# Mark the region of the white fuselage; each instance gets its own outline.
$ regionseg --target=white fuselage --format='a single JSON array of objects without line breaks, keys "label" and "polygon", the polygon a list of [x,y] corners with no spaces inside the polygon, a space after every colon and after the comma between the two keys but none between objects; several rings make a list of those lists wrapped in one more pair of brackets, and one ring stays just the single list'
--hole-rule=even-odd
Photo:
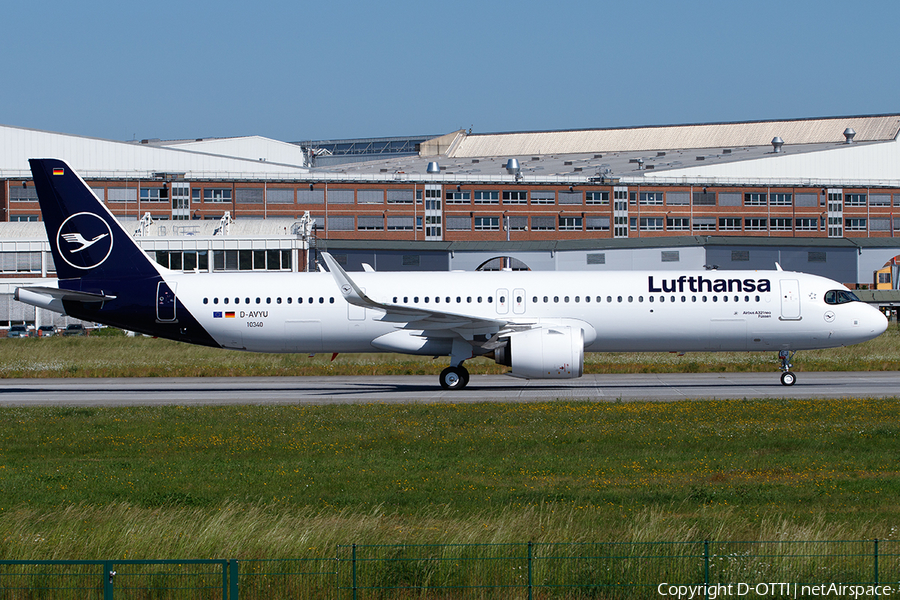
[{"label": "white fuselage", "polygon": [[[500,272],[353,273],[353,281],[373,300],[383,304],[520,323],[564,324],[582,326],[586,351],[640,351],[797,350],[843,346],[873,338],[885,330],[886,322],[879,310],[859,302],[827,305],[824,295],[830,290],[847,288],[820,276],[781,271],[624,272]],[[380,322],[386,311],[356,306],[346,301],[330,273],[272,274],[182,274],[167,272],[164,277],[182,302],[218,343],[225,347],[260,352],[375,352],[384,348],[372,345],[374,340],[399,329],[415,334],[415,323]],[[409,348],[401,352],[431,354],[432,350]]]}]

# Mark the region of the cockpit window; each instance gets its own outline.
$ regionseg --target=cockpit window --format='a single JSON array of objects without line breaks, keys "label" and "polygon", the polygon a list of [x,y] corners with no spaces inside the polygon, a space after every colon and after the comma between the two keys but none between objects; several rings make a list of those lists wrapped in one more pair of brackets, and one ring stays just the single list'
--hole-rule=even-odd
[{"label": "cockpit window", "polygon": [[826,304],[840,304],[857,301],[859,300],[852,292],[844,290],[831,290],[825,293],[824,298]]}]

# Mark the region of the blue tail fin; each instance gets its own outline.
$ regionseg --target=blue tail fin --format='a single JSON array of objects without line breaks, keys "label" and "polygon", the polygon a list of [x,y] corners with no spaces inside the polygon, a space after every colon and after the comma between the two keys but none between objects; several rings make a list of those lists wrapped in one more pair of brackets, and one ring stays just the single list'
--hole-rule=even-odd
[{"label": "blue tail fin", "polygon": [[41,210],[58,276],[61,281],[76,279],[98,283],[104,280],[120,280],[154,278],[159,276],[160,272],[81,178],[66,162],[56,159],[30,159],[30,164]]},{"label": "blue tail fin", "polygon": [[39,202],[59,280],[58,290],[40,288],[36,290],[37,295],[44,294],[48,308],[54,300],[71,316],[170,339],[218,347],[217,343],[175,295],[171,286],[163,279],[171,274],[157,265],[141,249],[82,179],[64,161],[56,159],[30,159],[30,163]]}]

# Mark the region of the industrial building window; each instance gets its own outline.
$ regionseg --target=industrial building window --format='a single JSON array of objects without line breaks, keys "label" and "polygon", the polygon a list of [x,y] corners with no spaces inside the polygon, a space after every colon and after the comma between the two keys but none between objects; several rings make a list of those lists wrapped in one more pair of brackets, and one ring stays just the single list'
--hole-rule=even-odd
[{"label": "industrial building window", "polygon": [[774,206],[788,206],[792,204],[792,194],[788,193],[771,193],[770,204]]},{"label": "industrial building window", "polygon": [[36,189],[32,186],[25,188],[10,184],[9,191],[9,197],[11,202],[37,202],[37,194]]},{"label": "industrial building window", "polygon": [[413,190],[401,189],[387,189],[387,203],[392,204],[412,204],[415,200],[415,195]]},{"label": "industrial building window", "polygon": [[[142,202],[168,202],[168,188],[141,188],[140,193],[140,198]],[[230,200],[230,194],[231,190],[228,190],[229,194],[229,202]]]},{"label": "industrial building window", "polygon": [[690,226],[690,218],[686,217],[668,217],[666,220],[666,229],[670,231],[685,231],[689,230]]},{"label": "industrial building window", "polygon": [[558,200],[560,205],[583,205],[583,193],[576,191],[560,191],[558,194]]},{"label": "industrial building window", "polygon": [[763,206],[767,204],[767,194],[763,193],[744,193],[744,206]]},{"label": "industrial building window", "polygon": [[749,251],[747,250],[740,251],[738,250],[733,250],[731,253],[731,262],[747,262],[750,260]]},{"label": "industrial building window", "polygon": [[39,221],[38,215],[12,215],[9,220],[12,222],[35,222]]},{"label": "industrial building window", "polygon": [[[203,191],[203,203],[230,203],[232,200],[232,190],[228,188],[205,188]],[[142,198],[144,190],[141,190]]]},{"label": "industrial building window", "polygon": [[555,230],[556,220],[554,217],[538,216],[532,216],[531,218],[532,230],[539,231],[551,231]]},{"label": "industrial building window", "polygon": [[474,217],[474,230],[479,231],[499,231],[500,227],[499,222],[499,217]]},{"label": "industrial building window", "polygon": [[445,197],[447,204],[471,204],[471,191],[447,191]]},{"label": "industrial building window", "polygon": [[845,229],[849,231],[866,231],[867,227],[867,218],[846,218],[845,221]]},{"label": "industrial building window", "polygon": [[812,218],[797,218],[795,221],[795,227],[797,231],[818,231],[818,219],[814,217]]},{"label": "industrial building window", "polygon": [[891,194],[869,194],[869,206],[891,206]]},{"label": "industrial building window", "polygon": [[818,194],[803,193],[799,193],[795,195],[794,201],[796,207],[815,207],[819,206],[819,198]]},{"label": "industrial building window", "polygon": [[710,206],[715,206],[716,202],[716,196],[715,192],[702,192],[693,192],[693,205]]},{"label": "industrial building window", "polygon": [[844,194],[844,206],[865,206],[867,199],[867,194],[853,193]]},{"label": "industrial building window", "polygon": [[666,203],[669,205],[688,205],[690,202],[690,197],[689,192],[683,191],[676,192],[668,192],[666,195]]},{"label": "industrial building window", "polygon": [[719,217],[719,231],[741,231],[741,222],[740,218],[736,217]]},{"label": "industrial building window", "polygon": [[[136,201],[137,197],[137,192],[136,188],[111,188],[113,187],[107,189],[107,196],[108,202],[123,202]],[[199,201],[199,188],[192,191],[196,192],[195,201]],[[12,187],[10,191],[12,192]]]},{"label": "industrial building window", "polygon": [[642,205],[662,205],[664,202],[664,192],[641,192],[639,198],[639,203]]},{"label": "industrial building window", "polygon": [[[174,270],[192,271],[197,270],[207,272],[209,266],[208,262],[209,258],[208,251],[204,250],[198,251],[156,251],[156,261],[161,265],[167,268]],[[221,259],[222,268],[224,270],[224,259]]]},{"label": "industrial building window", "polygon": [[348,189],[333,189],[328,191],[327,198],[327,204],[353,204],[355,196],[354,190]]},{"label": "industrial building window", "polygon": [[559,216],[559,231],[581,231],[583,228],[583,217],[567,217]]},{"label": "industrial building window", "polygon": [[413,216],[386,216],[387,224],[387,230],[392,231],[410,231],[414,230],[415,224],[415,220]]},{"label": "industrial building window", "polygon": [[508,216],[506,222],[508,227],[510,231],[524,231],[528,229],[528,217],[524,216]]},{"label": "industrial building window", "polygon": [[259,188],[239,188],[235,190],[235,198],[236,202],[240,203],[263,204],[264,197],[263,194],[263,189]]},{"label": "industrial building window", "polygon": [[765,218],[752,217],[750,218],[745,218],[744,225],[746,231],[765,231],[767,228],[767,223]]},{"label": "industrial building window", "polygon": [[661,251],[661,262],[680,262],[680,251]]},{"label": "industrial building window", "polygon": [[[437,237],[441,235],[441,215],[431,215],[426,217],[425,222],[425,229],[426,237]],[[418,227],[418,221],[417,223],[417,229]]]},{"label": "industrial building window", "polygon": [[737,192],[720,192],[718,195],[718,206],[741,206],[741,194]]},{"label": "industrial building window", "polygon": [[502,197],[504,204],[527,204],[528,192],[524,190],[516,190],[512,191],[502,191]]},{"label": "industrial building window", "polygon": [[586,204],[593,205],[609,205],[609,191],[601,191],[599,192],[586,192],[585,199]]},{"label": "industrial building window", "polygon": [[610,217],[606,217],[585,217],[585,229],[588,231],[610,231]]},{"label": "industrial building window", "polygon": [[664,226],[664,219],[661,217],[640,217],[640,230],[645,231],[656,231],[663,230]]},{"label": "industrial building window", "polygon": [[354,217],[350,216],[329,216],[327,225],[330,231],[354,231]]},{"label": "industrial building window", "polygon": [[0,252],[0,269],[3,272],[28,272],[41,273],[41,252]]},{"label": "industrial building window", "polygon": [[475,204],[499,204],[499,191],[490,191],[480,190],[474,192],[474,200]]},{"label": "industrial building window", "polygon": [[588,253],[586,257],[587,264],[590,265],[605,264],[605,253]]},{"label": "industrial building window", "polygon": [[302,189],[298,188],[297,193],[297,204],[324,204],[325,194],[324,189]]},{"label": "industrial building window", "polygon": [[818,251],[808,251],[808,262],[812,262],[825,263],[827,257],[826,252]]},{"label": "industrial building window", "polygon": [[890,218],[870,218],[868,223],[869,227],[869,231],[885,231],[883,232],[890,231]]},{"label": "industrial building window", "polygon": [[770,218],[770,230],[775,231],[792,231],[792,220],[789,218]]},{"label": "industrial building window", "polygon": [[470,231],[472,228],[472,219],[468,216],[446,216],[446,229],[449,231]]},{"label": "industrial building window", "polygon": [[384,191],[382,190],[362,189],[357,191],[357,202],[360,204],[384,204]]},{"label": "industrial building window", "polygon": [[384,228],[384,217],[380,215],[378,216],[357,216],[357,231],[382,231]]},{"label": "industrial building window", "polygon": [[555,192],[551,191],[533,191],[531,194],[531,203],[541,205],[551,205],[556,203],[556,196]]},{"label": "industrial building window", "polygon": [[716,227],[716,221],[715,217],[693,217],[693,231],[715,231]]},{"label": "industrial building window", "polygon": [[275,189],[270,189],[266,190],[266,202],[272,204],[294,204],[294,189],[281,189],[277,188]]}]

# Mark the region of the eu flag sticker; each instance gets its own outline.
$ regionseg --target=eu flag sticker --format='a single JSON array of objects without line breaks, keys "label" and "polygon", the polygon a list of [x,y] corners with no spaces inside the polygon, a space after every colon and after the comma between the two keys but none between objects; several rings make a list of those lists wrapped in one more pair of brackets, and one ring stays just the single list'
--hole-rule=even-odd
[{"label": "eu flag sticker", "polygon": [[222,318],[222,312],[220,311],[217,311],[213,312],[213,318]]}]

